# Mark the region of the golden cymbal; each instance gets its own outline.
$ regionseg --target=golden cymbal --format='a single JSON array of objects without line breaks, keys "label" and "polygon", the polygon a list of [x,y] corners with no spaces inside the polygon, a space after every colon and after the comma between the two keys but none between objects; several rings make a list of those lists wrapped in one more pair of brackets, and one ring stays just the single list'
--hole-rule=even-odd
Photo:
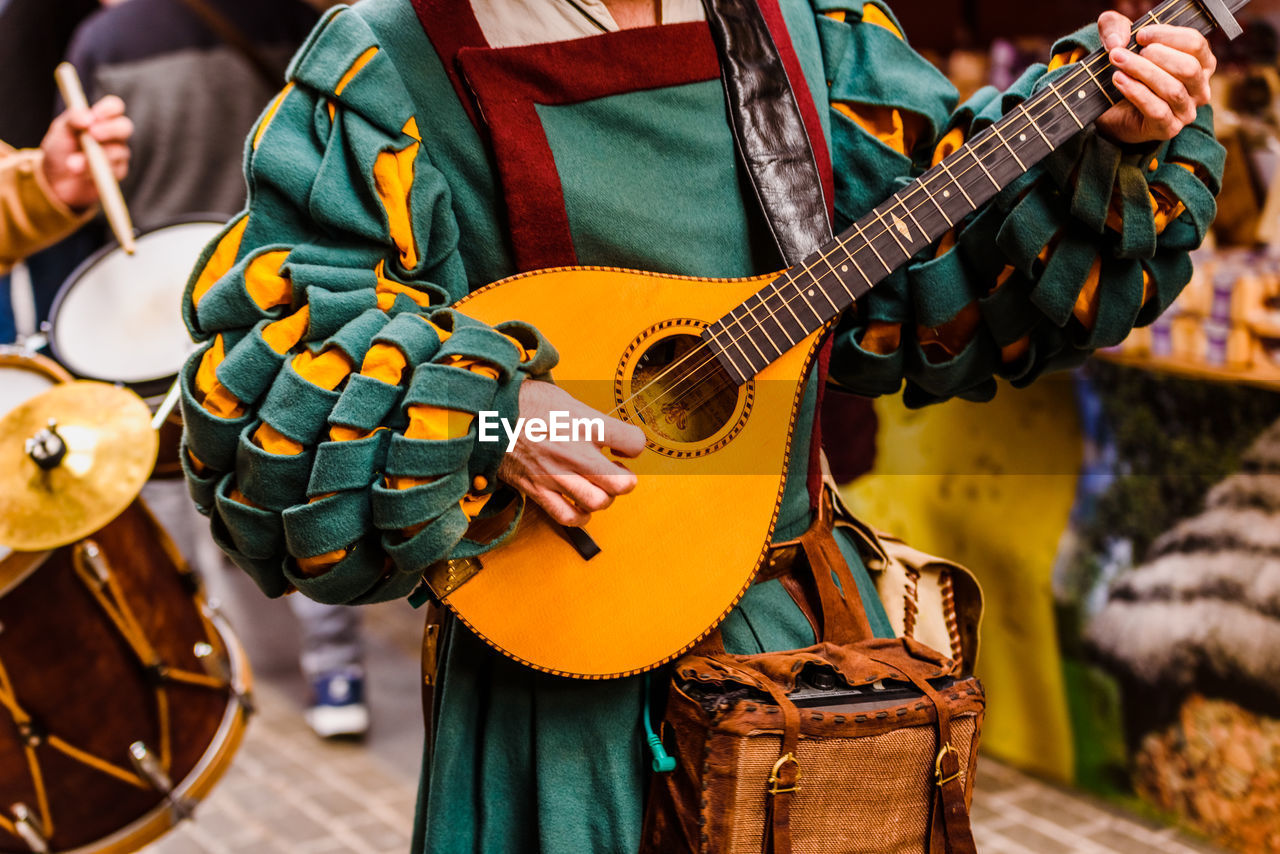
[{"label": "golden cymbal", "polygon": [[83,381],[57,385],[13,409],[0,420],[0,543],[17,551],[42,551],[75,542],[108,524],[135,499],[151,472],[156,456],[158,439],[146,404],[133,392],[104,383]]}]

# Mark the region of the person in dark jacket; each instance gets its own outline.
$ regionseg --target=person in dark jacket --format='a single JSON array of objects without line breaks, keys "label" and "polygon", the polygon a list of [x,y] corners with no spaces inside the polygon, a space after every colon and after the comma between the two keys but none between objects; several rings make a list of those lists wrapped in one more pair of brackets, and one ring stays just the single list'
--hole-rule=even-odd
[{"label": "person in dark jacket", "polygon": [[[244,208],[246,193],[241,156],[244,140],[266,104],[282,84],[288,62],[317,20],[316,8],[299,0],[127,0],[107,5],[86,20],[75,33],[66,57],[78,70],[90,95],[116,94],[128,100],[135,125],[134,169],[121,185],[136,225],[144,232],[185,217],[226,220]],[[313,692],[307,720],[321,736],[360,735],[368,728],[358,616],[354,609],[321,605],[296,596],[290,600],[301,627],[302,668]],[[207,573],[223,563],[207,546],[207,529],[198,522],[179,483],[155,482],[144,493],[150,505],[161,513],[190,560]],[[99,223],[95,244],[108,242]]]}]

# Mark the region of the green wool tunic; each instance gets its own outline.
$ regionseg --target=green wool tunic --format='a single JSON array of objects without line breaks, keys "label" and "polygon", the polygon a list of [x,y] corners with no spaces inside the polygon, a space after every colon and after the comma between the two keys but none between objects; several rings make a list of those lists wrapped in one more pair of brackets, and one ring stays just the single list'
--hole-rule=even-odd
[{"label": "green wool tunic", "polygon": [[[221,547],[272,597],[295,589],[322,601],[355,604],[409,596],[429,562],[480,552],[459,502],[470,493],[502,490],[494,476],[500,454],[468,437],[435,441],[405,436],[410,404],[513,415],[518,384],[550,370],[556,346],[517,321],[491,330],[447,308],[470,290],[518,271],[508,232],[511,171],[501,173],[492,142],[475,126],[408,0],[367,0],[328,14],[290,67],[289,86],[263,118],[247,149],[248,208],[207,251],[188,288],[184,316],[202,346],[184,370],[185,450],[190,489]],[[835,332],[830,377],[849,390],[871,395],[903,391],[914,406],[957,396],[980,400],[994,394],[996,376],[1021,384],[1117,341],[1167,307],[1190,276],[1188,257],[1212,219],[1222,158],[1207,110],[1173,142],[1125,152],[1087,131],[959,226],[948,252],[924,254],[883,284]],[[642,740],[644,678],[586,683],[542,675],[504,659],[453,622],[442,633],[433,750],[426,765],[414,852],[632,852],[638,848],[648,756]],[[574,102],[537,104],[534,113],[555,163],[577,262],[705,276],[741,276],[766,272],[779,264],[734,153],[720,82],[712,79],[635,89]],[[887,28],[865,22],[865,8],[890,16],[887,7],[829,0],[780,0],[834,166],[836,228],[840,230],[928,166],[936,141],[953,127],[977,131],[1029,95],[1051,75],[1037,65],[1006,93],[984,90],[958,109],[951,84]],[[725,645],[734,653],[801,647],[814,642],[811,627],[776,581],[754,586],[724,624]],[[400,385],[353,373],[330,389],[306,379],[296,355],[340,353],[357,366],[374,345],[391,343],[410,364]],[[776,537],[795,537],[810,520],[806,480],[816,383],[809,383]],[[891,107],[911,114],[926,129],[914,150],[903,156],[831,103]],[[967,345],[947,359],[925,351],[916,329],[942,325],[976,303],[981,317]],[[1072,307],[1097,258],[1105,289],[1091,327],[1072,317]],[[877,635],[892,631],[851,543],[842,542]],[[863,334],[876,321],[901,324],[901,344],[887,355],[862,348]],[[1156,183],[1184,207],[1162,231],[1155,226],[1149,190]],[[209,370],[240,406],[217,413],[209,403]],[[297,561],[335,553],[344,556],[323,575],[304,572]],[[271,453],[259,441],[264,426],[291,443],[292,453]],[[299,339],[280,352],[279,333],[305,307]],[[456,366],[459,357],[497,365],[496,376],[481,376]],[[407,491],[387,489],[382,479],[391,475],[431,481]],[[406,284],[433,302],[385,295],[387,282]],[[1058,49],[1097,45],[1096,33],[1083,31]],[[335,426],[369,433],[357,441],[334,441]],[[417,316],[454,333],[442,342]],[[264,298],[271,282],[283,282],[283,299]],[[1010,362],[1001,348],[1029,341]],[[499,330],[524,345],[525,361]]]}]

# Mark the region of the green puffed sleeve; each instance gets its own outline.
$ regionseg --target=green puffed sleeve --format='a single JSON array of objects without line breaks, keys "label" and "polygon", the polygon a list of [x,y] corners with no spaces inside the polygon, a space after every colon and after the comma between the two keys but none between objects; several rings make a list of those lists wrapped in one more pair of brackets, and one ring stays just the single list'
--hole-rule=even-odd
[{"label": "green puffed sleeve", "polygon": [[[422,569],[439,559],[475,555],[494,544],[493,528],[513,530],[522,506],[520,497],[499,488],[496,476],[502,445],[477,441],[476,415],[487,410],[514,419],[521,380],[548,373],[557,354],[531,326],[516,322],[489,327],[448,308],[468,291],[448,185],[431,161],[431,141],[422,139],[404,84],[358,13],[338,9],[325,17],[290,67],[287,86],[264,113],[246,146],[249,205],[206,249],[187,286],[183,309],[189,331],[202,345],[183,370],[184,460],[190,491],[220,547],[272,597],[295,589],[325,603],[359,603],[407,596],[418,583]],[[468,538],[477,522],[490,532],[483,541]]]},{"label": "green puffed sleeve", "polygon": [[[1200,245],[1215,214],[1225,152],[1214,138],[1211,111],[1202,107],[1195,123],[1167,143],[1130,148],[1115,145],[1090,128],[1072,139],[872,291],[835,331],[831,367],[833,382],[870,396],[903,391],[907,405],[920,406],[954,397],[983,401],[995,395],[997,376],[1023,386],[1048,370],[1078,365],[1092,350],[1121,342],[1134,326],[1148,324],[1167,308],[1191,277],[1190,251]],[[1054,45],[1055,69],[1036,64],[1005,92],[985,87],[958,108],[952,85],[908,46],[888,7],[877,1],[854,7],[845,0],[814,0],[832,104],[832,147],[836,176],[837,227],[843,229],[929,167],[937,158],[991,124],[1070,69],[1070,61],[1101,47],[1093,25]]]}]

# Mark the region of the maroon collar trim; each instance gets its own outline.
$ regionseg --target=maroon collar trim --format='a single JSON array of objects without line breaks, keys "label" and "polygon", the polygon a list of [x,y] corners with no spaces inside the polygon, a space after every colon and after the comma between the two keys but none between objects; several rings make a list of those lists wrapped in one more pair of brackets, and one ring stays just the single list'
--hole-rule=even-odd
[{"label": "maroon collar trim", "polygon": [[[459,54],[465,48],[483,48],[490,47],[468,0],[411,0],[420,23],[439,56],[460,101],[477,129],[482,129],[482,122],[476,111],[473,95],[463,78],[458,65]],[[831,158],[814,101],[793,45],[777,0],[759,0],[759,5],[784,65],[799,106],[817,163],[829,214],[833,214],[834,190]]]},{"label": "maroon collar trim", "polygon": [[475,16],[469,0],[410,0],[422,27],[437,53],[459,99],[475,127],[482,130],[482,123],[477,115],[473,98],[461,76],[457,64],[457,58],[461,49],[468,47],[489,47],[488,42]]},{"label": "maroon collar trim", "polygon": [[536,107],[540,105],[566,105],[625,93],[719,79],[718,60],[709,29],[704,21],[614,32],[586,38],[500,49],[461,47],[456,63],[483,116],[490,135],[507,208],[509,230],[517,266],[523,271],[577,263],[560,177]]}]

